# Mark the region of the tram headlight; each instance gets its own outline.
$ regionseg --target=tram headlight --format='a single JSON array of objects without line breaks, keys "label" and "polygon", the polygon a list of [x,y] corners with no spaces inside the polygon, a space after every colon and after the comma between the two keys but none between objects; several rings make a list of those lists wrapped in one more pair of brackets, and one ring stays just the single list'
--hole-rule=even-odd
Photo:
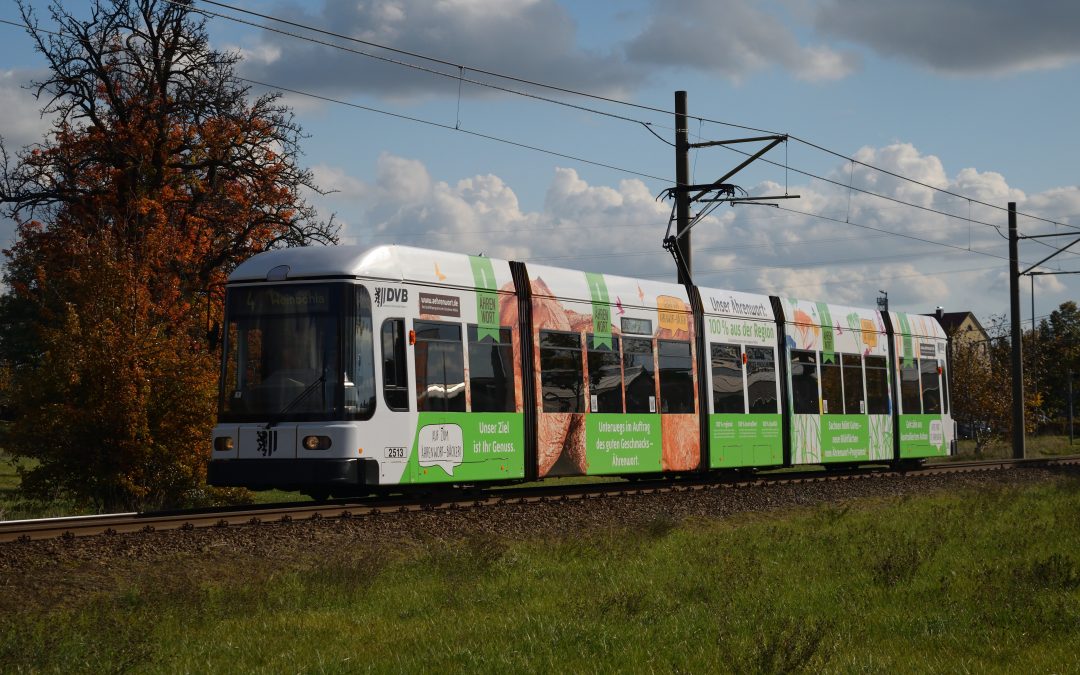
[{"label": "tram headlight", "polygon": [[324,436],[305,436],[302,441],[303,447],[307,450],[324,450],[331,447],[331,441],[330,437]]},{"label": "tram headlight", "polygon": [[222,452],[231,451],[234,446],[233,438],[229,435],[224,437],[215,437],[213,446],[216,451]]}]

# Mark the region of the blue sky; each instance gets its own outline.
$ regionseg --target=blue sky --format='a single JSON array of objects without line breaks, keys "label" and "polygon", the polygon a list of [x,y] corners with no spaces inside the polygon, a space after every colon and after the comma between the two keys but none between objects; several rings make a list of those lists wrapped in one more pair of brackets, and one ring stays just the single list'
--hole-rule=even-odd
[{"label": "blue sky", "polygon": [[[1021,211],[1080,227],[1077,106],[1080,87],[1080,6],[1073,2],[981,0],[647,0],[613,3],[554,0],[228,0],[229,4],[479,68],[671,110],[675,89],[688,90],[690,114],[789,134],[902,175],[1001,207],[1013,199]],[[649,178],[290,94],[286,96],[309,135],[305,160],[332,195],[311,197],[325,217],[333,213],[344,225],[342,241],[364,245],[397,242],[615,273],[674,279],[673,263],[660,246],[670,207],[653,199],[674,177],[674,151],[640,125],[469,85],[433,76],[211,17],[207,25],[214,47],[242,50],[241,76],[490,135],[657,177]],[[766,155],[780,166],[757,163],[733,180],[754,194],[801,193],[782,206],[832,220],[761,206],[721,207],[694,229],[695,275],[701,285],[872,306],[879,289],[887,290],[893,308],[913,312],[972,310],[983,320],[1008,310],[1007,244],[994,228],[964,218],[1006,226],[1006,213],[936,193],[793,142]],[[43,65],[23,32],[0,24],[0,133],[10,149],[35,141],[48,126],[22,88]],[[1074,276],[1042,276],[1036,280],[1035,314],[1041,317],[1080,289]],[[659,135],[671,141],[672,116],[548,92],[547,96],[651,123]],[[691,161],[696,182],[712,181],[742,160],[729,150],[714,148],[697,151]],[[950,218],[807,178],[797,169],[882,195],[963,216]],[[746,137],[752,132],[694,120],[689,130],[710,140]],[[1020,257],[1034,263],[1051,251],[1033,242],[1023,242]],[[1057,231],[1048,224],[1021,217],[1020,229],[1029,234]],[[1080,270],[1076,256],[1066,252],[1053,267]],[[196,7],[240,17],[240,13],[196,1]],[[1030,287],[1024,279],[1024,315],[1030,317]],[[0,19],[17,19],[15,7],[7,6]]]}]

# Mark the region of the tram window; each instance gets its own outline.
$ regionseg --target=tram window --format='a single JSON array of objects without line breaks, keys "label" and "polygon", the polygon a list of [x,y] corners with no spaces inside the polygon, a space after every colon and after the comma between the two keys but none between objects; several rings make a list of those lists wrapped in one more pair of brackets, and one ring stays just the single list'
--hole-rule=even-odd
[{"label": "tram window", "polygon": [[478,340],[478,330],[475,324],[468,325],[469,373],[471,408],[472,412],[512,412],[516,411],[512,337],[510,328],[499,328],[497,340],[489,334]]},{"label": "tram window", "polygon": [[841,361],[843,374],[844,396],[844,402],[846,414],[862,414],[866,412],[866,408],[863,396],[863,382],[861,358],[859,354],[842,354]]},{"label": "tram window", "polygon": [[356,310],[353,327],[354,334],[350,344],[345,344],[345,359],[346,369],[344,381],[344,408],[346,415],[355,419],[368,419],[374,413],[376,396],[375,385],[374,342],[370,296],[363,286],[355,286]]},{"label": "tram window", "polygon": [[689,342],[660,340],[658,344],[661,413],[682,414],[691,414],[695,412],[691,348]]},{"label": "tram window", "polygon": [[749,407],[749,412],[756,414],[778,413],[776,390],[776,369],[774,351],[772,347],[751,347],[746,348],[747,358],[747,384]]},{"label": "tram window", "polygon": [[579,334],[548,331],[540,331],[540,374],[544,412],[569,413],[584,412],[584,380],[581,353],[581,340]]},{"label": "tram window", "polygon": [[923,414],[941,414],[940,380],[938,372],[938,361],[934,359],[921,359],[920,365],[923,405]]},{"label": "tram window", "polygon": [[867,413],[874,415],[888,414],[890,397],[888,385],[887,366],[887,358],[883,356],[865,356],[867,403]]},{"label": "tram window", "polygon": [[791,353],[791,366],[792,390],[795,414],[819,414],[818,376],[817,372],[816,353],[808,351],[793,351]]},{"label": "tram window", "polygon": [[588,346],[588,356],[589,386],[591,401],[589,408],[591,412],[608,413],[623,413],[622,377],[619,338],[612,336],[610,345],[597,345],[594,336],[590,334],[587,336]]},{"label": "tram window", "polygon": [[356,318],[355,291],[344,283],[320,284],[302,284],[230,289],[227,295],[228,327],[221,409],[227,421],[255,421],[272,417],[284,420],[351,419],[357,414],[367,415],[372,409],[370,395],[364,400],[352,399],[352,410],[345,412],[344,379],[353,377],[352,362],[356,359],[353,322]]},{"label": "tram window", "polygon": [[912,359],[909,365],[902,365],[900,374],[901,378],[901,394],[902,412],[905,414],[921,414],[920,389],[920,374],[918,360]]},{"label": "tram window", "polygon": [[394,410],[408,410],[408,394],[407,371],[404,320],[399,318],[384,320],[381,331],[381,338],[383,373],[383,395],[388,407]]},{"label": "tram window", "polygon": [[844,414],[844,401],[842,385],[842,372],[839,354],[833,354],[831,361],[825,361],[824,356],[820,362],[821,372],[821,395],[822,401],[821,410],[822,414]]},{"label": "tram window", "polygon": [[713,397],[713,412],[718,414],[725,413],[745,413],[745,402],[743,380],[743,370],[740,345],[735,344],[711,343],[710,348]]},{"label": "tram window", "polygon": [[416,340],[414,349],[416,373],[417,411],[429,411],[465,412],[464,360],[460,324],[425,321],[414,321]]},{"label": "tram window", "polygon": [[653,356],[652,341],[647,339],[623,338],[623,357],[624,387],[627,413],[657,413],[655,381],[655,366]]}]

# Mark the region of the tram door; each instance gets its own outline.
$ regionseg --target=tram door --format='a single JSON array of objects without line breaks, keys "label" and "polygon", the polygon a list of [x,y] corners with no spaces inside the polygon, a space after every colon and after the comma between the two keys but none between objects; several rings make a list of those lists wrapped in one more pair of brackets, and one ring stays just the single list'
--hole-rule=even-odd
[{"label": "tram door", "polygon": [[377,288],[374,322],[378,386],[376,411],[371,420],[370,433],[366,433],[369,456],[379,462],[379,484],[392,485],[409,481],[408,463],[412,438],[411,433],[416,416],[414,398],[410,392],[411,372],[409,353],[409,339],[410,321],[407,316],[409,289],[402,287],[381,287]]},{"label": "tram door", "polygon": [[397,294],[386,291],[375,304],[380,398],[372,423],[373,447],[380,464],[380,481],[384,484],[464,483],[518,479],[524,476],[524,433],[516,350],[516,316],[501,317],[500,306],[517,309],[512,292],[492,291],[482,299],[493,311],[481,317],[476,291],[443,286],[417,285],[405,287]]}]

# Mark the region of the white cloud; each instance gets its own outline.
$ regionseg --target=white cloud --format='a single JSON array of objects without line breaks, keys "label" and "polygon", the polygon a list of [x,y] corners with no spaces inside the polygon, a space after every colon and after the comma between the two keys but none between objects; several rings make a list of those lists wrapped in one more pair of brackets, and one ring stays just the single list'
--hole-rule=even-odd
[{"label": "white cloud", "polygon": [[839,51],[827,45],[802,45],[792,31],[784,25],[782,17],[749,0],[654,0],[652,16],[646,28],[626,45],[627,58],[636,63],[665,67],[689,67],[725,77],[737,82],[756,72],[772,67],[786,68],[799,79],[810,81],[824,81],[840,79],[849,75],[858,67],[858,56],[848,51]]},{"label": "white cloud", "polygon": [[35,78],[43,75],[39,70],[15,69],[13,70],[0,70],[0,132],[9,153],[32,143],[39,142],[51,126],[51,119],[43,119],[40,113],[42,105],[26,87]]},{"label": "white cloud", "polygon": [[[967,75],[1000,74],[1061,67],[1080,61],[1080,4],[1053,0],[1033,0],[1027,4],[1008,0],[914,0],[905,3],[884,0],[650,0],[638,34],[605,36],[611,47],[589,49],[580,35],[593,27],[578,26],[562,0],[322,0],[321,4],[286,0],[275,6],[274,15],[363,40],[478,68],[624,98],[666,69],[690,68],[737,83],[755,75],[778,69],[806,82],[832,82],[859,71],[866,50],[920,64],[940,73]],[[239,49],[244,56],[241,74],[277,85],[343,96],[363,92],[397,100],[458,95],[455,80],[271,33],[258,33]],[[455,68],[345,40],[336,40],[341,46],[458,75]],[[466,85],[460,91],[466,98],[491,94],[486,88]]]},{"label": "white cloud", "polygon": [[[33,79],[43,77],[43,72],[35,69],[0,70],[0,136],[8,153],[10,162],[14,164],[18,151],[26,146],[42,141],[51,126],[52,118],[43,118],[40,112],[41,104],[26,87]],[[0,217],[0,246],[5,248],[14,242],[15,223],[8,218]]]},{"label": "white cloud", "polygon": [[347,174],[343,169],[323,164],[319,164],[310,168],[314,177],[314,181],[321,189],[332,192],[337,199],[355,202],[364,198],[370,191],[369,186],[362,181]]},{"label": "white cloud", "polygon": [[[364,0],[360,1],[326,0],[317,7],[294,2],[279,6],[273,14],[305,24],[324,28],[358,39],[484,69],[510,73],[522,78],[556,82],[561,85],[616,95],[629,91],[643,80],[644,75],[616,53],[598,53],[581,48],[573,18],[557,0]],[[269,33],[259,35],[260,42],[246,49],[252,56],[240,65],[244,75],[283,86],[334,92],[338,96],[356,92],[374,93],[400,99],[443,94],[456,96],[458,88],[456,81],[351,53]],[[454,68],[352,42],[337,40],[342,46],[458,75]],[[474,85],[462,88],[465,97],[488,93]]]},{"label": "white cloud", "polygon": [[1080,25],[1080,4],[1061,0],[951,0],[944,2],[937,0],[821,0],[813,23],[821,34],[865,45],[882,55],[894,56],[925,65],[937,71],[960,74],[999,74],[1060,67],[1080,60],[1080,42],[1076,38]]},{"label": "white cloud", "polygon": [[377,184],[383,196],[398,201],[407,203],[411,200],[422,200],[431,190],[431,180],[426,168],[420,160],[411,160],[397,157],[385,152],[380,155],[378,162],[379,171]]},{"label": "white cloud", "polygon": [[225,51],[236,51],[247,63],[252,64],[271,65],[279,61],[282,55],[282,50],[280,46],[272,44],[259,44],[249,48],[230,46],[225,47]]},{"label": "white cloud", "polygon": [[[764,207],[719,208],[693,231],[694,273],[700,285],[825,300],[858,306],[873,306],[879,289],[887,290],[893,309],[928,313],[940,304],[950,311],[971,309],[982,317],[1007,310],[1007,244],[993,228],[906,207],[866,195],[849,195],[847,189],[816,182],[790,188],[803,197],[782,206],[839,219],[840,223]],[[363,244],[401,243],[617,274],[674,280],[674,263],[660,247],[671,205],[657,202],[642,181],[630,179],[613,186],[591,185],[572,168],[555,169],[540,211],[523,210],[514,189],[495,174],[477,175],[453,183],[435,180],[420,161],[384,154],[378,158],[374,182],[360,181],[333,167],[316,167],[319,180],[342,191],[321,202],[322,206],[349,210],[348,242]],[[1062,188],[1029,197],[1009,187],[1001,175],[964,168],[951,177],[936,156],[921,154],[910,144],[896,144],[881,148],[862,148],[859,159],[944,189],[982,197],[994,205],[1014,198],[1024,212],[1060,216],[1062,208],[1080,218],[1080,188]],[[870,190],[933,208],[966,215],[955,199],[863,167],[856,171],[857,183]],[[1054,307],[1076,290],[1071,277],[1042,277],[1036,281],[1039,306]],[[1004,223],[1003,212],[982,207],[972,218]],[[753,187],[753,194],[776,194],[783,187],[766,183]],[[1036,260],[1045,253],[1025,242],[1021,258]],[[835,167],[832,176],[850,176],[850,165]],[[888,235],[879,230],[902,234],[947,246]]]}]

